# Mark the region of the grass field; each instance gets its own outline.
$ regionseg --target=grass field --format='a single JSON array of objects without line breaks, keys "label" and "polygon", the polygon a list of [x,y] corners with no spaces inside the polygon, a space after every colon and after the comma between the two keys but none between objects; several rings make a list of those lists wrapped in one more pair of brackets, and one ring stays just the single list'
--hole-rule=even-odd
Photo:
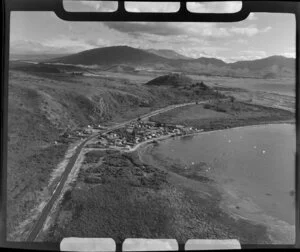
[{"label": "grass field", "polygon": [[193,105],[175,109],[152,117],[149,119],[154,122],[177,124],[194,127],[200,129],[208,130],[219,129],[223,129],[232,127],[274,122],[285,120],[295,120],[295,114],[289,111],[257,105],[249,104],[237,101],[232,102],[230,101],[221,101],[203,105],[201,104],[197,105]]}]

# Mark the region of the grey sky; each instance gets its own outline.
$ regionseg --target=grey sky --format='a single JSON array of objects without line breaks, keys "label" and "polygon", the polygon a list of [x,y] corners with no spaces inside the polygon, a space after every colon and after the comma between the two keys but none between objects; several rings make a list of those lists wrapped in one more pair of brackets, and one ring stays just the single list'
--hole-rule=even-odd
[{"label": "grey sky", "polygon": [[[289,57],[295,57],[295,17],[291,14],[279,14],[253,13],[246,20],[235,23],[181,23],[127,22],[69,22],[61,20],[52,12],[17,12],[11,14],[11,53],[73,53],[97,47],[124,45],[146,49],[152,48],[157,49],[172,49],[184,55],[196,58],[202,56],[219,58],[229,62],[240,60],[255,59],[275,55],[283,55]],[[148,5],[148,9],[164,11],[176,8],[170,2],[160,6],[154,4],[145,3],[142,5],[132,4],[130,8],[134,11],[143,11]],[[96,3],[97,5],[89,3],[76,3],[86,10],[113,10],[114,6],[110,3]],[[220,8],[212,5],[208,7],[204,5],[194,4],[194,10],[211,11],[220,10]],[[226,11],[239,10],[238,6],[231,3],[222,8]]]}]

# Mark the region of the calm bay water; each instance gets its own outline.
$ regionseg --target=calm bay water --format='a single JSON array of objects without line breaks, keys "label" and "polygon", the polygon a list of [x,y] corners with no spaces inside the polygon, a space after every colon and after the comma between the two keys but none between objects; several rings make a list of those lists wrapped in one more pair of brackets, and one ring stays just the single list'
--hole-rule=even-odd
[{"label": "calm bay water", "polygon": [[184,163],[188,166],[203,162],[207,164],[205,170],[206,174],[222,184],[234,187],[238,194],[251,199],[256,205],[269,215],[294,225],[295,205],[293,194],[295,190],[295,152],[296,148],[295,133],[295,126],[288,124],[275,124],[271,125],[251,126],[212,132],[196,135],[192,137],[185,137],[167,140],[162,142],[156,147],[155,151],[160,153],[167,157],[175,160],[179,158]]}]

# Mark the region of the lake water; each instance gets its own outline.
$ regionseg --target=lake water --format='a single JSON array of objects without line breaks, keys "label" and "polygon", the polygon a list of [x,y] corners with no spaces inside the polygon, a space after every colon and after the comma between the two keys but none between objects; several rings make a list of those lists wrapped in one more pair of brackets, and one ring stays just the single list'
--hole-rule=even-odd
[{"label": "lake water", "polygon": [[212,132],[207,132],[190,137],[182,137],[161,142],[155,149],[155,151],[167,157],[175,160],[179,159],[188,166],[203,162],[207,163],[205,170],[206,174],[222,184],[226,187],[234,188],[235,192],[245,198],[251,199],[263,212],[277,219],[282,220],[292,225],[295,223],[295,204],[293,194],[295,190],[295,152],[296,148],[295,131],[295,126],[290,124],[275,124],[271,125],[251,126]]}]

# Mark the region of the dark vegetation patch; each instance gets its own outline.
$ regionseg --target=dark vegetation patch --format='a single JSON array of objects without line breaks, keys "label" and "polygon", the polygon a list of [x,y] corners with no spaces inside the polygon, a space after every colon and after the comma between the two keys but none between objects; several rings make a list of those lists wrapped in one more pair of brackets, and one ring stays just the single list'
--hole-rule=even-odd
[{"label": "dark vegetation patch", "polygon": [[93,187],[89,191],[77,190],[73,190],[71,194],[71,200],[64,204],[63,211],[72,211],[72,218],[68,224],[62,227],[58,226],[54,227],[51,236],[47,239],[52,239],[59,240],[64,237],[68,236],[85,237],[106,237],[113,238],[116,242],[120,242],[129,237],[149,237],[158,238],[163,237],[168,233],[168,229],[172,222],[172,210],[165,202],[164,198],[153,191],[145,188],[133,188],[128,186],[127,182],[121,179],[118,179],[106,184]]},{"label": "dark vegetation patch", "polygon": [[[156,193],[167,185],[167,173],[151,166],[142,164],[136,153],[110,153],[104,156],[101,165],[93,164],[89,162],[90,166],[80,171],[78,182],[84,182],[91,185],[88,190],[83,190],[75,188],[66,192],[63,199],[60,213],[64,213],[67,211],[72,211],[72,219],[66,224],[62,225],[57,221],[50,231],[49,240],[58,240],[65,236],[93,237],[112,237],[117,242],[129,237],[141,237],[141,234],[146,237],[160,238],[167,234],[172,222],[172,209],[166,204],[164,196]],[[92,159],[97,163],[98,159]],[[94,157],[97,152],[93,152]],[[97,153],[102,157],[102,153]]]},{"label": "dark vegetation patch", "polygon": [[222,92],[222,91],[226,91],[241,92],[245,92],[246,90],[242,88],[231,87],[219,86],[214,86],[214,90]]},{"label": "dark vegetation patch", "polygon": [[86,164],[95,163],[99,162],[100,159],[106,155],[106,151],[91,151],[85,154],[85,156],[84,163]]},{"label": "dark vegetation patch", "polygon": [[[184,183],[176,184],[167,183],[164,179],[159,188],[145,185],[139,186],[131,182],[147,174],[155,173],[155,177],[161,173],[157,168],[149,167],[147,172],[145,168],[138,168],[133,166],[132,159],[136,164],[136,155],[126,155],[122,157],[128,161],[119,161],[126,166],[126,171],[120,172],[121,167],[116,162],[116,154],[105,160],[107,167],[99,166],[86,170],[86,174],[101,173],[101,178],[110,178],[108,183],[104,182],[95,184],[88,190],[84,190],[76,188],[66,192],[58,215],[54,224],[49,231],[48,241],[59,241],[64,237],[74,236],[79,237],[106,237],[113,238],[118,244],[128,237],[137,238],[171,238],[183,243],[188,239],[196,238],[201,239],[238,239],[243,243],[267,243],[266,228],[260,225],[255,225],[246,221],[234,220],[219,208],[220,195],[215,191],[213,197],[205,198],[199,196],[198,192],[185,188]],[[62,221],[65,215],[71,216],[67,222]],[[153,181],[149,181],[153,186]]]},{"label": "dark vegetation patch", "polygon": [[174,86],[172,87],[184,86],[189,85],[193,83],[193,80],[190,78],[182,74],[170,74],[168,75],[160,76],[146,83],[146,85],[153,86]]},{"label": "dark vegetation patch", "polygon": [[[158,189],[162,184],[166,182],[166,173],[155,168],[149,165],[144,165],[140,162],[136,154],[128,153],[126,154],[114,153],[104,155],[101,165],[96,164],[91,166],[86,169],[81,171],[78,177],[83,180],[87,183],[100,183],[102,184],[111,183],[112,181],[120,179],[132,186],[137,187],[148,187],[154,189]],[[100,160],[93,157],[94,164]],[[91,163],[91,160],[87,163]],[[102,155],[101,153],[99,159]]]}]

